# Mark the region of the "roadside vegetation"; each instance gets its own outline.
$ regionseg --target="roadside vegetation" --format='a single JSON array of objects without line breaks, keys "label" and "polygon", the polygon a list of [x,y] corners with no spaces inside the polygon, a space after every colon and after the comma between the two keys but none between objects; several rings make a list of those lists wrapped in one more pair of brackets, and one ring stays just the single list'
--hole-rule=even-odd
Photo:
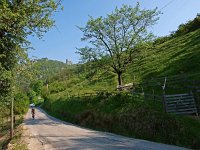
[{"label": "roadside vegetation", "polygon": [[22,125],[18,125],[20,126],[17,126],[14,137],[13,138],[9,143],[8,146],[7,150],[28,150],[28,147],[26,142],[24,141],[25,137],[22,137],[23,135],[24,130]]},{"label": "roadside vegetation", "polygon": [[[13,129],[13,123],[9,124],[14,116],[12,112],[14,112],[16,117],[23,114],[27,111],[29,104],[29,99],[31,96],[31,102],[35,100],[34,97],[38,96],[36,92],[34,95],[30,86],[31,81],[33,81],[31,77],[32,75],[29,70],[31,64],[28,55],[27,50],[30,49],[30,43],[27,38],[32,35],[41,38],[43,34],[47,32],[54,24],[54,21],[52,17],[53,13],[60,8],[60,1],[56,2],[51,0],[37,0],[31,1],[1,0],[0,3],[0,61],[0,143],[3,143],[3,147],[5,147],[5,142],[6,144],[10,128]],[[11,104],[14,100],[14,110],[10,112],[11,108]],[[13,133],[10,136],[11,140],[13,137]],[[0,145],[0,149],[2,149],[2,145]]]},{"label": "roadside vegetation", "polygon": [[[10,135],[10,121],[9,117],[3,117],[2,119],[5,121],[1,124],[0,133],[1,133],[0,138],[0,148],[3,150],[4,150],[8,148],[8,144],[11,142]],[[21,137],[22,131],[21,127],[20,127],[23,121],[23,116],[18,114],[18,115],[15,116],[14,128],[15,130],[14,134],[14,138],[12,142],[13,145],[16,142],[16,145],[12,147],[14,148],[13,149],[21,146],[17,141],[19,141]],[[24,144],[23,148],[25,146]],[[18,146],[17,143],[19,144]]]}]

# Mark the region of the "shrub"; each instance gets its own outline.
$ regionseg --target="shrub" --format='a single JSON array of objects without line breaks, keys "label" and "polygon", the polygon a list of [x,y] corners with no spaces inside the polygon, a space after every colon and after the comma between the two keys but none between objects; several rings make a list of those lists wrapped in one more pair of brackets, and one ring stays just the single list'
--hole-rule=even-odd
[{"label": "shrub", "polygon": [[59,82],[58,81],[54,82],[49,85],[49,89],[50,93],[57,93],[65,90],[66,88],[63,82]]},{"label": "shrub", "polygon": [[26,113],[29,107],[29,99],[27,95],[23,93],[20,92],[15,95],[14,104],[14,110],[15,114],[22,114]]}]

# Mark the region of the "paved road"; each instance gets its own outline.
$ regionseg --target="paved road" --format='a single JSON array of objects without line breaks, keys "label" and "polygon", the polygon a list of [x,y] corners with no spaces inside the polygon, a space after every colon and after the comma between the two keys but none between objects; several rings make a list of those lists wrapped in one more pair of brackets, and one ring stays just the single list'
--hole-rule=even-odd
[{"label": "paved road", "polygon": [[36,145],[30,149],[41,149],[42,144],[42,149],[46,149],[51,150],[49,149],[67,150],[65,149],[74,150],[184,150],[184,148],[152,142],[130,138],[125,137],[109,133],[101,132],[96,131],[79,127],[75,125],[61,121],[48,115],[41,109],[36,109],[36,119],[32,121],[30,109],[25,118],[25,127],[31,132],[32,136],[39,141],[38,144],[33,144]]}]

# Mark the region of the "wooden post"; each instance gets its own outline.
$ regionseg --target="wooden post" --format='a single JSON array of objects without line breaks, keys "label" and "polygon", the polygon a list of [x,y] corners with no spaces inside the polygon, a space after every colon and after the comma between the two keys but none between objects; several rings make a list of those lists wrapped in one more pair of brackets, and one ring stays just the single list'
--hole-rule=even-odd
[{"label": "wooden post", "polygon": [[47,82],[46,87],[48,91],[49,86]]},{"label": "wooden post", "polygon": [[144,102],[145,100],[145,95],[143,87],[142,88],[142,94],[144,97]]},{"label": "wooden post", "polygon": [[[200,98],[198,90],[196,90],[196,94],[197,102],[197,106],[198,114],[200,114]],[[200,120],[200,117],[199,118]]]},{"label": "wooden post", "polygon": [[10,135],[10,139],[14,138],[13,137],[13,125],[14,127],[13,122],[13,108],[14,98],[11,98],[11,111],[10,109],[11,113],[11,124]]},{"label": "wooden post", "polygon": [[195,88],[193,92],[191,90],[191,93],[194,97],[195,102],[197,111],[196,116],[199,117],[199,103],[198,102],[199,98],[198,94],[198,90]]},{"label": "wooden post", "polygon": [[167,111],[165,99],[165,95],[166,95],[165,91],[167,79],[167,77],[165,77],[164,85],[162,86],[163,94],[163,104],[165,112]]},{"label": "wooden post", "polygon": [[142,94],[144,94],[144,91],[142,86]]},{"label": "wooden post", "polygon": [[153,92],[153,100],[155,100],[155,95],[154,88],[152,92]]}]

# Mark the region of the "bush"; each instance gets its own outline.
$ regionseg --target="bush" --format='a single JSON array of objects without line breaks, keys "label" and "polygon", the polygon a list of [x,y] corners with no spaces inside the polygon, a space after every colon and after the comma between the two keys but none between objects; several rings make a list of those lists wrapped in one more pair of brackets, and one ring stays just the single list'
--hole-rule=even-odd
[{"label": "bush", "polygon": [[163,36],[165,37],[160,37],[156,39],[155,40],[153,43],[154,47],[156,45],[158,45],[170,40],[172,38],[169,36]]},{"label": "bush", "polygon": [[41,88],[42,90],[43,82],[41,80],[37,80],[39,81],[36,81],[32,83],[31,84],[30,86],[36,94],[37,95],[41,95]]},{"label": "bush", "polygon": [[174,37],[181,36],[186,34],[190,32],[192,32],[200,28],[200,16],[198,16],[193,20],[191,22],[191,20],[184,24],[179,25],[178,30],[171,34],[173,35],[170,36]]},{"label": "bush", "polygon": [[64,82],[60,82],[56,81],[57,82],[54,82],[49,85],[49,89],[50,93],[56,93],[64,91],[66,88],[64,84],[62,83]]},{"label": "bush", "polygon": [[14,104],[14,110],[15,114],[19,115],[17,114],[22,114],[26,113],[29,107],[29,99],[27,95],[23,93],[20,92],[15,95]]}]

